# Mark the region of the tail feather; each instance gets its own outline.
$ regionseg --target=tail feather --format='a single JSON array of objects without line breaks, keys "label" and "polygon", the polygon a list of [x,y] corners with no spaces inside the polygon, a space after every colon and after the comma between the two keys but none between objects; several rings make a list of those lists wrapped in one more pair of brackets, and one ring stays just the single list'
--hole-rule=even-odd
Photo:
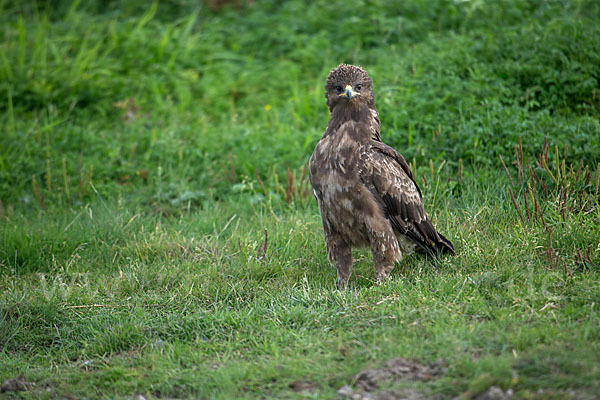
[{"label": "tail feather", "polygon": [[436,256],[442,254],[450,254],[455,255],[455,251],[452,243],[444,236],[436,231],[428,217],[418,223],[406,224],[406,222],[399,220],[397,216],[389,217],[388,218],[397,232],[406,236],[414,242],[417,246],[417,251],[432,256]]},{"label": "tail feather", "polygon": [[437,235],[438,235],[440,240],[436,242],[436,249],[437,253],[445,254],[450,253],[448,254],[454,255],[456,254],[452,242],[442,235],[443,234],[438,233]]},{"label": "tail feather", "polygon": [[433,256],[449,253],[453,255],[455,254],[454,248],[451,242],[441,234],[437,232],[428,218],[416,225],[421,237],[420,243],[421,247],[425,247],[426,253],[427,253]]},{"label": "tail feather", "polygon": [[428,219],[415,226],[417,229],[413,232],[409,231],[405,234],[414,241],[422,252],[435,257],[442,254],[448,254],[455,255],[454,247],[451,241],[441,234],[437,232],[429,220]]}]

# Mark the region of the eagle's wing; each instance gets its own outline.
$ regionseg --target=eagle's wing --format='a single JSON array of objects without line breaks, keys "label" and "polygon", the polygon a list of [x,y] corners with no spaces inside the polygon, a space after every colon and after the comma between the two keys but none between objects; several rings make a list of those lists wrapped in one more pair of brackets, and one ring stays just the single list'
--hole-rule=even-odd
[{"label": "eagle's wing", "polygon": [[372,140],[364,149],[362,160],[363,164],[363,172],[360,177],[383,207],[386,216],[396,230],[413,240],[421,249],[430,254],[441,252],[454,254],[454,249],[451,242],[435,230],[424,209],[421,192],[413,177],[409,167],[404,157],[392,148],[379,141]]}]

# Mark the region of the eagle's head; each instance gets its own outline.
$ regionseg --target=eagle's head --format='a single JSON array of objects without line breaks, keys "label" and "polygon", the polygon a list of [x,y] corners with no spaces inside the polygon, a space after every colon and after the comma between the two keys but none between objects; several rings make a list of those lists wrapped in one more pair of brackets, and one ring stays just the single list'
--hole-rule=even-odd
[{"label": "eagle's head", "polygon": [[362,68],[358,66],[344,64],[340,64],[330,72],[327,78],[325,88],[326,92],[325,95],[329,109],[332,110],[338,105],[342,105],[353,106],[361,104],[366,104],[371,108],[375,108],[374,102],[373,85],[372,81],[367,72]]}]

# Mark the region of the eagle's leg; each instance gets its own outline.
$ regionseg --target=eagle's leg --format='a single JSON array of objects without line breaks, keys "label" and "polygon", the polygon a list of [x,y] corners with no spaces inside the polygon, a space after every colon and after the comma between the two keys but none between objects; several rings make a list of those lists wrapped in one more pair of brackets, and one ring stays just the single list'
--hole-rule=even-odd
[{"label": "eagle's leg", "polygon": [[380,224],[379,229],[369,230],[369,239],[372,252],[377,283],[380,284],[387,280],[396,262],[402,260],[402,253],[399,247],[398,242],[392,228],[389,224],[384,224],[387,225],[383,230]]},{"label": "eagle's leg", "polygon": [[331,232],[327,232],[325,239],[328,257],[329,257],[330,261],[336,265],[338,278],[337,283],[338,289],[342,290],[346,288],[349,280],[350,272],[353,262],[352,257],[351,248],[339,233]]}]

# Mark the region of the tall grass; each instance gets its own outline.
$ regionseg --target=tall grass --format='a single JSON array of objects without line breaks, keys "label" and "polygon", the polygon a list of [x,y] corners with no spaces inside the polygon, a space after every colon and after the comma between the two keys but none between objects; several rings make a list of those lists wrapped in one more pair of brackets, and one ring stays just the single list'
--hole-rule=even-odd
[{"label": "tall grass", "polygon": [[[287,168],[300,169],[320,136],[328,116],[323,101],[323,80],[330,68],[343,61],[363,64],[375,79],[377,100],[382,117],[384,138],[420,163],[445,159],[455,171],[461,158],[467,167],[497,167],[496,154],[508,151],[519,136],[526,137],[523,150],[530,155],[545,135],[562,148],[567,143],[575,154],[589,162],[598,154],[598,41],[598,6],[593,2],[488,4],[439,1],[426,6],[416,3],[354,4],[345,18],[340,19],[336,2],[318,3],[305,7],[295,2],[249,4],[241,8],[225,7],[216,12],[200,4],[152,3],[145,7],[109,4],[102,14],[94,2],[65,3],[53,10],[4,2],[0,72],[0,109],[4,109],[1,164],[2,203],[13,204],[30,195],[33,177],[65,192],[63,170],[71,183],[78,182],[80,155],[83,169],[94,167],[93,181],[100,192],[112,196],[130,185],[144,186],[159,195],[158,182],[169,181],[176,196],[209,185],[219,197],[229,193],[230,183],[219,164],[232,152],[236,176],[254,178],[256,169],[270,187],[275,174],[283,181]],[[298,7],[303,7],[302,18],[297,18]]]}]

